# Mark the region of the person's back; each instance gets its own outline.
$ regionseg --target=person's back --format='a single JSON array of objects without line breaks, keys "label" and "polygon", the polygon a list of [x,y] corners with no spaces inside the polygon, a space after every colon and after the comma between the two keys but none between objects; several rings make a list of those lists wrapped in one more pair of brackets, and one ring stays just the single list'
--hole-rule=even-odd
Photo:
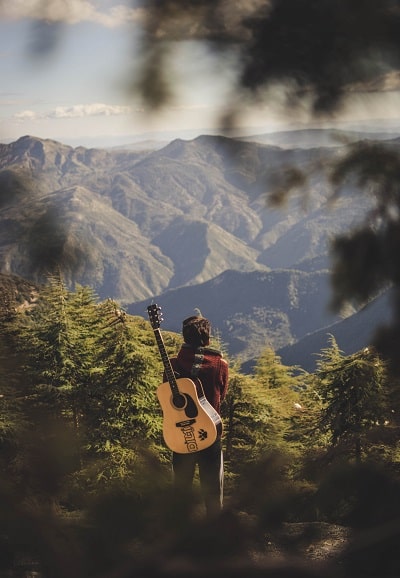
[{"label": "person's back", "polygon": [[171,359],[171,364],[178,377],[196,378],[200,380],[204,391],[205,396],[217,412],[220,413],[221,402],[225,398],[228,382],[228,366],[226,361],[219,350],[208,347],[201,347],[194,349],[189,345],[183,344],[176,358]]},{"label": "person's back", "polygon": [[[170,360],[177,377],[186,377],[200,380],[206,398],[218,413],[220,413],[220,407],[228,388],[228,365],[221,352],[209,346],[211,325],[206,318],[199,316],[192,316],[183,321],[182,331],[184,342],[177,355]],[[222,504],[223,478],[223,462],[221,441],[219,437],[212,446],[194,454],[179,454],[173,453],[173,466],[176,485],[179,491],[189,490],[192,484],[196,465],[198,465],[202,490],[208,514],[212,515],[220,511]]]}]

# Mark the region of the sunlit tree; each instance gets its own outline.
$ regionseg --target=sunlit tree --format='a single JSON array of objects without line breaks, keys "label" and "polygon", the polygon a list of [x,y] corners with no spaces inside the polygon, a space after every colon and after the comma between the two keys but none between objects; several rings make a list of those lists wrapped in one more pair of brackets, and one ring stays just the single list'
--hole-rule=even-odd
[{"label": "sunlit tree", "polygon": [[266,348],[257,360],[255,371],[254,381],[257,393],[257,398],[260,403],[268,405],[271,409],[270,429],[274,434],[272,438],[275,444],[279,443],[287,447],[289,438],[293,438],[293,428],[299,414],[303,409],[302,400],[306,385],[306,372],[296,367],[291,367],[283,365],[279,356],[270,348]]},{"label": "sunlit tree", "polygon": [[366,348],[350,356],[344,356],[333,341],[332,348],[324,350],[319,361],[316,377],[318,383],[317,390],[322,399],[323,405],[319,422],[320,429],[329,433],[330,441],[333,446],[346,441],[351,443],[356,461],[361,461],[363,450],[363,442],[368,432],[373,428],[383,424],[388,418],[385,387],[386,373],[385,366],[372,348]]},{"label": "sunlit tree", "polygon": [[109,300],[98,306],[104,327],[94,342],[93,364],[90,373],[90,384],[86,399],[86,427],[87,449],[101,457],[106,457],[109,463],[103,472],[103,476],[120,477],[126,475],[138,455],[137,449],[142,445],[161,447],[161,417],[155,390],[161,379],[161,373],[158,361],[154,355],[151,328],[142,318],[132,318],[126,315],[114,301]]}]

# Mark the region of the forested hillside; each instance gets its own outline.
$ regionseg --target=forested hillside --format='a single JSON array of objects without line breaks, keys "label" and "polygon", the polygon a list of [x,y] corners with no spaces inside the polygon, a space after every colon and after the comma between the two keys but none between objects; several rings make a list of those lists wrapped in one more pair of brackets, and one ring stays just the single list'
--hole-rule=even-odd
[{"label": "forested hillside", "polygon": [[[327,271],[307,272],[292,270],[279,270],[272,272],[248,272],[228,271],[211,280],[201,284],[172,290],[153,298],[159,300],[164,310],[165,327],[176,332],[180,332],[182,319],[194,313],[194,308],[199,308],[201,312],[212,320],[214,329],[224,343],[229,344],[229,353],[243,361],[256,358],[267,345],[276,350],[298,340],[307,334],[341,319],[340,315],[330,312],[326,300],[329,290],[329,275]],[[128,306],[127,311],[135,315],[145,315],[147,301],[141,301]]]},{"label": "forested hillside", "polygon": [[[358,557],[347,543],[347,531],[333,530],[342,526],[357,527],[360,517],[373,528],[393,516],[399,486],[385,472],[398,467],[397,437],[399,400],[393,380],[387,378],[385,366],[373,350],[364,350],[346,358],[333,341],[322,351],[317,371],[312,375],[284,365],[270,347],[261,351],[253,376],[244,375],[231,362],[229,391],[221,411],[224,424],[225,486],[225,510],[220,519],[205,521],[196,484],[193,499],[173,494],[170,477],[170,453],[163,443],[161,413],[155,394],[163,369],[152,327],[144,318],[128,315],[114,300],[99,301],[88,286],[69,291],[60,277],[52,276],[27,307],[11,307],[0,323],[0,461],[7,483],[1,485],[0,547],[8,556],[2,558],[2,567],[10,576],[32,571],[41,576],[105,576],[118,572],[133,574],[139,566],[143,575],[170,576],[165,564],[174,566],[184,556],[190,568],[206,549],[222,566],[238,555],[249,572],[256,558],[266,564],[263,575],[275,576],[277,562],[292,576],[304,576],[304,562],[312,575],[320,570],[312,562],[313,546],[327,534],[341,535],[341,548],[330,550],[327,569],[350,567]],[[372,502],[360,492],[366,481],[378,478],[385,491]],[[162,331],[168,354],[174,354],[182,341],[178,334]],[[33,289],[14,281],[21,291]],[[294,563],[281,562],[296,556]]]},{"label": "forested hillside", "polygon": [[10,275],[0,274],[0,292],[1,296],[0,303],[0,319],[3,321],[11,318],[17,312],[32,307],[38,298],[39,290],[38,286],[16,275]]}]

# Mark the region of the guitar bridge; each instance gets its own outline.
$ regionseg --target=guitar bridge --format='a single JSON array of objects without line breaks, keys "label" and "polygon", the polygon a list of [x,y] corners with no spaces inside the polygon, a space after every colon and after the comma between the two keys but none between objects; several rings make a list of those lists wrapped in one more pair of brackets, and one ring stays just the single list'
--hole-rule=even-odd
[{"label": "guitar bridge", "polygon": [[185,420],[178,422],[176,422],[176,427],[180,428],[185,427],[186,427],[190,426],[194,424],[196,420],[194,419],[187,419],[189,420]]}]

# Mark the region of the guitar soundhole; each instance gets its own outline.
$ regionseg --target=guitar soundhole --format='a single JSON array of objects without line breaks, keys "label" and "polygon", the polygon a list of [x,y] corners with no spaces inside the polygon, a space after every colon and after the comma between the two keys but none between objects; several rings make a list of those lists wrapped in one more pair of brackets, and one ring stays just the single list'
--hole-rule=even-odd
[{"label": "guitar soundhole", "polygon": [[178,409],[183,409],[186,405],[187,402],[185,396],[181,394],[177,394],[179,395],[174,396],[172,400],[173,401],[173,405]]}]

